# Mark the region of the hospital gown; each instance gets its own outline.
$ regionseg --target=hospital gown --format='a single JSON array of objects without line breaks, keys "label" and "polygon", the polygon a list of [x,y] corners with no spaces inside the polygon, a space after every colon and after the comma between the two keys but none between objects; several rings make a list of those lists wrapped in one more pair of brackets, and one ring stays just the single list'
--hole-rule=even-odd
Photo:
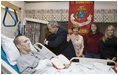
[{"label": "hospital gown", "polygon": [[17,59],[17,65],[20,73],[26,74],[30,74],[35,73],[37,72],[35,68],[36,68],[39,63],[39,60],[44,60],[46,57],[42,55],[38,52],[33,52],[33,55],[29,54],[31,53],[27,54],[22,54],[21,52],[21,56]]},{"label": "hospital gown", "polygon": [[[37,74],[52,73],[59,73],[56,71],[59,71],[55,69],[52,65],[51,61],[48,59],[47,59],[39,53],[34,53],[34,55],[28,54],[22,54],[21,52],[21,56],[18,58],[17,63],[18,68],[20,73],[23,74]],[[39,59],[40,57],[40,61]]]}]

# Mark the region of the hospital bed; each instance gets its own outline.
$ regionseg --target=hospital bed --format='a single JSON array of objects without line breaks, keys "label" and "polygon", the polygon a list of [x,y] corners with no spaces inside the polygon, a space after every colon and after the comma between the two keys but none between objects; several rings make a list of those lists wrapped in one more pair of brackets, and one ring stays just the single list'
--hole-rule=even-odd
[{"label": "hospital bed", "polygon": [[[1,73],[8,74],[19,74],[19,73],[18,69],[16,65],[14,66],[10,65],[10,64],[7,59],[3,49],[1,46],[1,59],[2,57],[1,62]],[[38,51],[39,49],[39,53],[40,52],[45,55],[47,55],[45,56],[49,59],[56,56],[54,53],[53,53],[43,45],[41,43],[38,43],[34,44],[34,46]],[[107,64],[108,60],[98,59],[87,58],[83,58],[73,57],[70,61],[74,60],[75,59],[79,59],[79,62],[79,63],[83,63],[90,64],[94,62],[99,62],[100,63]],[[78,63],[78,62],[74,62],[74,63]],[[39,46],[40,46],[40,47],[39,48]],[[113,71],[113,70],[112,69],[112,71]],[[115,73],[115,72],[114,71],[114,73]]]},{"label": "hospital bed", "polygon": [[[5,53],[2,47],[1,45],[1,59],[2,57],[1,62],[1,70],[2,68],[1,73],[10,74],[15,74],[19,73],[18,69],[16,65],[14,66],[11,65],[8,61]],[[50,58],[57,56],[55,54],[48,49],[43,45],[41,43],[38,43],[34,44],[34,49],[35,47],[37,51],[41,53],[39,54],[43,54],[47,59],[52,59]]]},{"label": "hospital bed", "polygon": [[[16,65],[14,66],[11,65],[8,61],[5,53],[2,47],[1,45],[1,59],[2,57],[1,62],[1,70],[2,68],[1,73],[8,74],[15,74],[19,73],[18,69]],[[40,51],[40,54],[46,55],[44,56],[48,59],[52,59],[50,58],[57,56],[55,54],[48,49],[43,45],[41,43],[38,43],[34,44],[34,46],[39,53]],[[40,46],[40,47],[39,48],[39,46]]]}]

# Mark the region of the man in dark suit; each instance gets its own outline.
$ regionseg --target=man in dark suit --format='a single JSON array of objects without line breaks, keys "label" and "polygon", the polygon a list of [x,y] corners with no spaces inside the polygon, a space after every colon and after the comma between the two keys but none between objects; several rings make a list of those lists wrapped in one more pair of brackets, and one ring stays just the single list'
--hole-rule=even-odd
[{"label": "man in dark suit", "polygon": [[[71,51],[72,51],[73,51],[72,55],[74,53],[74,49],[72,44],[70,44],[66,41],[68,32],[64,29],[60,27],[59,26],[57,22],[53,21],[52,21],[50,22],[49,22],[47,26],[49,30],[50,33],[51,31],[51,35],[48,36],[48,38],[44,40],[44,43],[47,48],[57,55],[61,54],[61,53],[63,54],[68,58],[69,55],[69,60],[72,56],[70,54]],[[71,50],[70,52],[69,48],[72,49]],[[71,48],[70,47],[71,46]]]}]

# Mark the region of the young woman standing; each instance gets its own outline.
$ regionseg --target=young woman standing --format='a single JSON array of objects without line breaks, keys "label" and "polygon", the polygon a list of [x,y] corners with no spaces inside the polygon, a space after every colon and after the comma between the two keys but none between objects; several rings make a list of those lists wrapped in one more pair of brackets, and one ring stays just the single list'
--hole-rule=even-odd
[{"label": "young woman standing", "polygon": [[103,35],[100,31],[98,25],[94,24],[91,24],[90,29],[89,27],[89,32],[86,36],[85,34],[85,46],[84,50],[85,54],[85,57],[90,58],[100,58],[100,53],[99,46],[100,40]]}]

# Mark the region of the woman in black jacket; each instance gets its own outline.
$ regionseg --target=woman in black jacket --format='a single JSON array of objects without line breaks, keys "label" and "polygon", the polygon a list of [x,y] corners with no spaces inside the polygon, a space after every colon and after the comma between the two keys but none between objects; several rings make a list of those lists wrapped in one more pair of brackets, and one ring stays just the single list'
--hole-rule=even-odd
[{"label": "woman in black jacket", "polygon": [[105,59],[116,61],[117,59],[117,38],[114,36],[115,30],[114,26],[110,25],[106,28],[105,35],[103,37],[100,42],[100,46],[101,56],[104,60]]}]

